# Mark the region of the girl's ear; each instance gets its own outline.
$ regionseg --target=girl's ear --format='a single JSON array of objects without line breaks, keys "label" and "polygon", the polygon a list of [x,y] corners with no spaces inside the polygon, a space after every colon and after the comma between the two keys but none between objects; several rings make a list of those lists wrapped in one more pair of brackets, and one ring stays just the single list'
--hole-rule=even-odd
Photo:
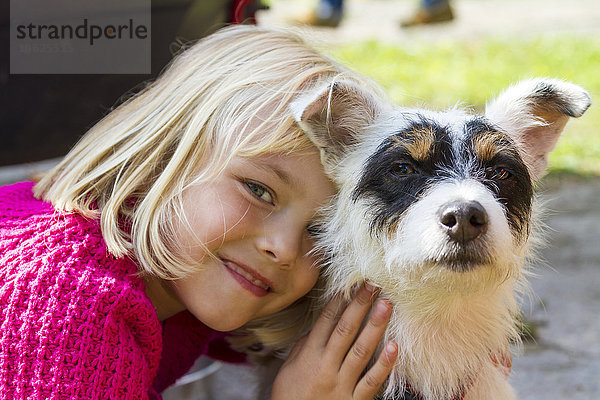
[{"label": "girl's ear", "polygon": [[576,85],[555,79],[539,78],[523,81],[507,89],[486,106],[486,117],[493,123],[509,134],[517,143],[520,147],[522,156],[530,171],[534,180],[540,179],[546,168],[548,160],[548,154],[553,150],[564,127],[570,117],[580,117],[591,104],[591,97],[584,89]]},{"label": "girl's ear", "polygon": [[382,105],[374,96],[356,84],[341,81],[328,84],[316,90],[293,101],[290,106],[293,116],[299,125],[321,152],[321,160],[327,173],[332,172],[349,147],[359,142],[363,129],[373,123],[382,110]]}]

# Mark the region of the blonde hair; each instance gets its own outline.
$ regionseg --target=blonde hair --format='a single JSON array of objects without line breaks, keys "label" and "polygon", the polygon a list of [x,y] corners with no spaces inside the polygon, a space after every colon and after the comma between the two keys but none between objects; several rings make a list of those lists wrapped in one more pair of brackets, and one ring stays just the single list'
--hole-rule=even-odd
[{"label": "blonde hair", "polygon": [[[233,26],[221,30],[201,40],[178,55],[157,80],[114,110],[90,129],[58,166],[47,174],[34,188],[35,195],[51,202],[60,211],[74,211],[91,218],[99,218],[103,236],[109,252],[118,257],[128,256],[136,260],[141,271],[165,279],[179,279],[190,273],[195,266],[177,251],[173,218],[185,219],[182,202],[183,191],[192,183],[207,182],[218,174],[234,156],[250,157],[267,153],[288,152],[312,148],[312,144],[300,130],[288,109],[290,101],[301,92],[342,75],[349,79],[351,74],[334,62],[308,47],[300,38],[289,33],[248,26]],[[275,345],[291,340],[308,327],[314,317],[308,310],[310,300],[301,299],[292,306],[275,315],[262,318],[251,330],[265,343]]]}]

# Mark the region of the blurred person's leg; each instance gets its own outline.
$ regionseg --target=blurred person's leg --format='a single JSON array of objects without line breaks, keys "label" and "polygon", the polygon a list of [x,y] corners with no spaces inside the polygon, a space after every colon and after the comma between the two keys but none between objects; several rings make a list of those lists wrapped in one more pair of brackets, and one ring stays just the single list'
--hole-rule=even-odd
[{"label": "blurred person's leg", "polygon": [[413,15],[406,20],[401,22],[401,26],[408,27],[416,25],[436,23],[449,21],[453,19],[454,15],[450,4],[450,0],[421,0],[418,8]]}]

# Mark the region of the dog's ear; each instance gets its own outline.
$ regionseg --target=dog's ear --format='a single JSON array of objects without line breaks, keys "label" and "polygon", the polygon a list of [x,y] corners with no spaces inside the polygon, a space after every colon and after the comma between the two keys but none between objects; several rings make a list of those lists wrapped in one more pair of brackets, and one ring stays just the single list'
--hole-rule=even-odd
[{"label": "dog's ear", "polygon": [[321,152],[321,160],[326,170],[329,174],[336,166],[349,147],[359,142],[362,130],[373,122],[382,109],[382,104],[371,93],[354,83],[340,81],[322,86],[313,92],[300,97],[292,102],[290,106],[293,115],[299,125]]},{"label": "dog's ear", "polygon": [[591,97],[584,89],[576,85],[555,79],[546,79],[541,78],[523,81],[507,89],[486,106],[486,117],[492,122],[508,133],[519,144],[525,162],[528,166],[534,180],[540,179],[546,168],[549,154],[555,146],[569,117],[580,117],[591,104]]}]

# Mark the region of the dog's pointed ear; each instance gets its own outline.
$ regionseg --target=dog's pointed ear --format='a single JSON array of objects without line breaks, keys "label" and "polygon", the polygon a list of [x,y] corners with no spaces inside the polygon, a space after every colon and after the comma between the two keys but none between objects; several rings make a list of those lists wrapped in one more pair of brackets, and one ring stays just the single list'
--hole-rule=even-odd
[{"label": "dog's pointed ear", "polygon": [[554,148],[567,122],[570,117],[581,117],[591,104],[591,98],[587,91],[577,85],[554,79],[539,78],[523,81],[507,89],[486,106],[486,117],[492,122],[508,133],[519,145],[525,162],[528,166],[533,179],[538,180],[545,171],[548,161],[548,155]]},{"label": "dog's pointed ear", "polygon": [[361,133],[363,129],[374,122],[377,116],[382,110],[383,105],[379,100],[365,89],[354,83],[340,81],[322,86],[313,92],[298,98],[290,104],[293,116],[299,125],[320,151],[321,159],[327,173],[331,173],[350,146],[359,142]]}]

